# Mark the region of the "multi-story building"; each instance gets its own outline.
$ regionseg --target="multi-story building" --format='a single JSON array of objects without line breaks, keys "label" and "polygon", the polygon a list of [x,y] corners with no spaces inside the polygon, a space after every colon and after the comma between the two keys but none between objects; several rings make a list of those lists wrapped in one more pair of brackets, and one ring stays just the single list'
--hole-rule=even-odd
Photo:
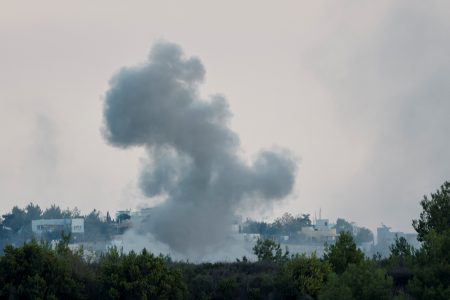
[{"label": "multi-story building", "polygon": [[32,232],[39,235],[50,232],[55,232],[59,233],[63,231],[68,233],[68,232],[76,234],[84,233],[84,219],[80,218],[72,219],[67,218],[63,219],[46,219],[32,220]]},{"label": "multi-story building", "polygon": [[334,242],[337,236],[336,232],[336,228],[332,228],[332,225],[330,224],[328,219],[317,219],[314,225],[310,226],[302,227],[299,235],[306,241],[323,243],[324,242]]},{"label": "multi-story building", "polygon": [[395,239],[401,237],[405,238],[408,243],[415,248],[420,248],[421,244],[417,239],[417,233],[391,232],[391,228],[386,226],[387,225],[382,224],[382,226],[377,228],[377,243],[375,248],[376,252],[380,253],[381,255],[385,256],[389,255],[390,251],[389,247],[395,243]]}]

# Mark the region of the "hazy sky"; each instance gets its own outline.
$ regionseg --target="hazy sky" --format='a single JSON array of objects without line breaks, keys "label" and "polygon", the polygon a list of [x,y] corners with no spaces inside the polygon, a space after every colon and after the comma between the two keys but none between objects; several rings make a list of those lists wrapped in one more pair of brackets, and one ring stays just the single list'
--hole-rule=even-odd
[{"label": "hazy sky", "polygon": [[187,55],[199,56],[207,72],[202,94],[220,93],[226,96],[233,114],[230,127],[241,137],[243,157],[253,158],[259,149],[280,146],[290,149],[300,160],[295,193],[262,215],[270,218],[286,211],[293,213],[313,213],[321,208],[322,216],[334,219],[339,216],[373,228],[383,222],[395,229],[411,231],[411,219],[418,216],[422,196],[436,190],[450,175],[450,4],[446,1],[109,1],[36,1],[32,2],[0,0],[0,210],[3,214],[14,205],[24,206],[31,201],[45,207],[53,203],[66,207],[77,207],[86,212],[94,208],[108,211],[151,204],[138,192],[138,176],[144,154],[144,149],[122,150],[109,146],[101,135],[103,99],[110,79],[121,67],[135,65],[146,60],[152,45],[160,39],[180,44]]}]

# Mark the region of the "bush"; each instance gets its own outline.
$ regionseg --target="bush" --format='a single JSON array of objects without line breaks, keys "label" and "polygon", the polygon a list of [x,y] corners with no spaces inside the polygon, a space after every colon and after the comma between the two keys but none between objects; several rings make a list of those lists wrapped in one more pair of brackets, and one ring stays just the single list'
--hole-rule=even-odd
[{"label": "bush", "polygon": [[391,277],[386,274],[385,270],[376,267],[375,264],[369,261],[363,261],[358,265],[354,264],[350,264],[346,270],[340,275],[334,274],[332,275],[320,294],[319,299],[327,300],[328,299],[345,299],[372,300],[393,299],[393,281]]},{"label": "bush", "polygon": [[33,241],[18,248],[7,246],[4,250],[4,255],[0,260],[0,299],[82,299],[86,298],[85,288],[87,284],[87,273],[78,273],[75,268],[77,262],[82,261],[81,257],[69,251],[65,251],[68,245],[59,245],[57,251],[52,250],[49,245],[43,245]]},{"label": "bush", "polygon": [[284,254],[281,248],[280,244],[268,239],[258,239],[255,246],[253,248],[253,253],[257,256],[259,261],[269,261],[279,263],[285,262],[287,260],[289,253],[286,247]]},{"label": "bush", "polygon": [[168,267],[163,257],[157,257],[148,252],[144,249],[139,255],[134,252],[127,254],[120,252],[113,248],[100,258],[99,267],[99,275],[101,295],[102,299],[181,299],[185,297],[186,291],[186,287],[181,279],[181,275],[179,271]]},{"label": "bush", "polygon": [[324,255],[324,259],[328,261],[331,265],[334,271],[339,274],[345,271],[349,264],[359,264],[364,259],[364,255],[362,251],[358,249],[353,239],[352,235],[348,232],[342,232],[338,238],[335,244],[326,247]]},{"label": "bush", "polygon": [[280,276],[279,287],[285,298],[297,298],[300,296],[304,296],[308,295],[316,298],[319,292],[326,282],[328,276],[331,272],[331,267],[328,262],[324,262],[317,258],[314,253],[310,258],[305,255],[296,255],[283,266]]}]

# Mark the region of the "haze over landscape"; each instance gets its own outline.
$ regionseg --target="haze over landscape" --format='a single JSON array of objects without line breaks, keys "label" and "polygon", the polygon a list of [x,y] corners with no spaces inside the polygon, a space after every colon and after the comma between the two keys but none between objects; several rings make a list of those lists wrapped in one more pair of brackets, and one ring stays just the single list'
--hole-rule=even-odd
[{"label": "haze over landscape", "polygon": [[[137,1],[132,4],[118,1],[74,2],[43,1],[26,4],[4,0],[0,12],[0,66],[0,118],[2,122],[0,129],[0,211],[5,212],[15,205],[22,206],[34,202],[44,207],[54,203],[62,207],[76,207],[87,212],[95,208],[105,212],[161,204],[162,197],[148,200],[148,196],[176,196],[179,176],[163,174],[165,181],[146,185],[147,164],[153,159],[161,157],[161,147],[169,143],[171,148],[159,168],[183,172],[172,165],[173,161],[201,177],[203,169],[188,160],[206,154],[177,138],[148,140],[146,128],[143,133],[133,128],[124,132],[114,132],[103,104],[113,102],[114,90],[130,76],[162,74],[152,70],[148,52],[156,45],[167,45],[174,65],[181,63],[179,78],[166,81],[188,91],[187,101],[196,104],[195,109],[184,111],[187,125],[205,120],[217,124],[211,138],[200,141],[218,147],[210,159],[216,165],[228,167],[237,161],[232,172],[249,181],[230,195],[229,185],[217,186],[212,192],[227,190],[223,197],[235,208],[245,193],[259,192],[262,199],[285,198],[262,207],[250,204],[243,213],[256,218],[272,218],[287,210],[294,214],[320,211],[331,219],[341,216],[373,229],[382,222],[399,230],[412,231],[411,222],[420,212],[419,200],[447,180],[450,173],[450,100],[450,39],[449,3],[443,2],[400,1],[352,2],[351,6],[331,2],[311,3],[291,1],[281,3],[192,1],[186,2]],[[216,207],[211,211],[226,219],[230,216],[227,209]],[[158,135],[179,133],[165,123]],[[242,183],[241,177],[229,176],[225,171],[217,177]],[[188,183],[182,193],[192,192],[197,183]],[[290,150],[287,156],[279,154],[280,147]],[[217,95],[212,102],[201,102],[210,95]],[[259,153],[261,149],[279,149],[275,152]],[[179,155],[178,150],[189,154],[187,159]],[[273,190],[265,189],[275,179]],[[167,59],[163,54],[152,58]]]}]

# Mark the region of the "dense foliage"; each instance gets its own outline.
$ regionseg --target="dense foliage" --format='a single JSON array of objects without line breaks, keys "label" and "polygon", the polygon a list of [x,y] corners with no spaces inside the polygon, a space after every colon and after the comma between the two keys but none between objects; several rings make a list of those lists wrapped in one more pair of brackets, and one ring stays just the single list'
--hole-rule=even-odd
[{"label": "dense foliage", "polygon": [[339,274],[344,272],[350,264],[358,264],[364,259],[364,255],[362,251],[357,248],[351,234],[347,232],[342,232],[339,238],[335,244],[330,245],[326,247],[324,255],[324,259],[328,261],[331,265],[334,271]]},{"label": "dense foliage", "polygon": [[420,220],[413,220],[413,225],[419,235],[419,238],[422,242],[422,247],[415,253],[412,265],[414,276],[409,285],[412,294],[419,299],[450,299],[450,197],[450,182],[445,182],[437,192],[432,194],[430,199],[425,196],[421,203],[423,211],[420,215]]},{"label": "dense foliage", "polygon": [[47,244],[41,244],[35,241],[26,244],[18,248],[7,246],[4,251],[4,255],[0,260],[0,299],[85,299],[89,292],[92,271],[87,265],[79,253],[74,253],[68,249],[68,238],[63,238],[54,250]]},{"label": "dense foliage", "polygon": [[242,229],[242,233],[249,233],[260,234],[263,236],[288,235],[300,231],[302,227],[307,227],[312,225],[309,214],[306,214],[294,216],[289,213],[285,213],[283,216],[276,219],[271,223],[263,222],[248,220],[247,221]]},{"label": "dense foliage", "polygon": [[270,261],[278,263],[281,263],[287,260],[289,253],[287,248],[283,254],[280,244],[268,239],[262,240],[264,239],[258,239],[255,246],[253,248],[254,253],[260,261]]},{"label": "dense foliage", "polygon": [[185,297],[186,289],[181,279],[181,275],[178,270],[170,268],[163,257],[156,257],[144,249],[140,254],[133,252],[126,254],[120,252],[114,248],[100,257],[99,266],[97,270],[100,295],[100,299],[181,299]]},{"label": "dense foliage", "polygon": [[[95,260],[85,260],[81,251],[71,251],[68,246],[70,236],[64,236],[56,247],[32,240],[19,247],[6,246],[0,260],[0,299],[375,299],[450,299],[450,209],[450,183],[445,183],[438,192],[420,202],[423,210],[419,220],[412,222],[420,235],[423,247],[414,250],[404,238],[397,238],[390,248],[391,255],[383,260],[379,255],[367,259],[357,247],[353,235],[346,230],[342,230],[336,243],[327,246],[324,256],[320,258],[315,255],[291,255],[272,240],[259,240],[253,250],[259,261],[251,262],[245,257],[233,263],[211,263],[195,264],[187,262],[172,262],[169,257],[156,256],[146,251],[125,253],[113,248]],[[23,211],[14,208],[12,215],[5,218],[9,230],[17,232],[24,229],[17,220],[42,213],[34,205]],[[51,213],[59,213],[55,206]],[[346,223],[340,222],[344,229]]]}]

